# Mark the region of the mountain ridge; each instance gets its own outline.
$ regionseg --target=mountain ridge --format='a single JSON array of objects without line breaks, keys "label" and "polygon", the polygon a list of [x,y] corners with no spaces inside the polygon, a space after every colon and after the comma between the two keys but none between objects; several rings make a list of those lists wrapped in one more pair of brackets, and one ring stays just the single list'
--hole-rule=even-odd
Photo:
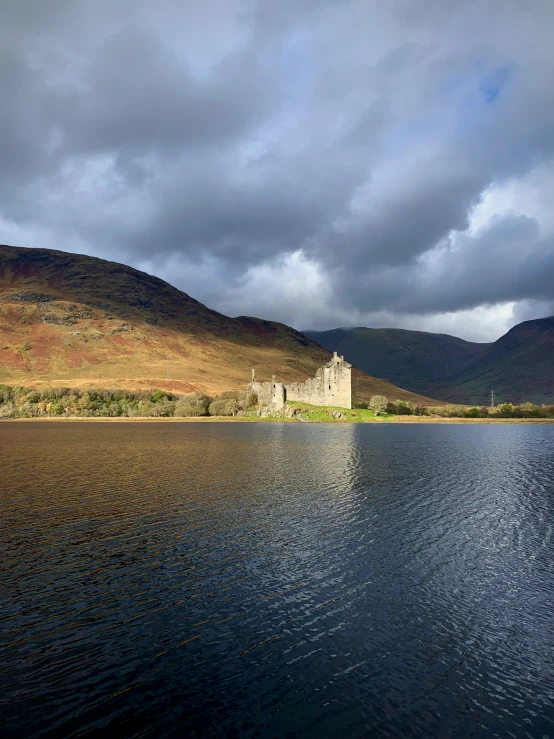
[{"label": "mountain ridge", "polygon": [[352,329],[342,328],[319,332],[306,330],[302,332],[331,351],[337,351],[372,375],[385,378],[394,383],[411,389],[419,387],[433,377],[471,359],[488,346],[470,342],[449,335],[392,328],[377,328],[357,327]]},{"label": "mountain ridge", "polygon": [[489,346],[485,352],[474,358],[454,372],[449,373],[438,383],[433,386],[445,400],[456,402],[463,397],[474,398],[493,389],[499,401],[546,403],[552,402],[554,398],[554,317],[531,319],[516,325]]},{"label": "mountain ridge", "polygon": [[339,351],[365,371],[416,392],[438,398],[444,402],[485,405],[489,402],[490,391],[494,390],[499,401],[550,403],[554,398],[554,331],[554,317],[527,321],[513,327],[495,342],[481,343],[469,342],[454,336],[401,329],[376,329],[363,327],[334,329],[322,332],[304,331],[306,335],[331,350]]},{"label": "mountain ridge", "polygon": [[[182,392],[199,391],[213,394],[247,385],[252,367],[260,379],[270,379],[273,374],[285,382],[305,380],[330,358],[329,351],[294,329],[283,324],[247,316],[231,318],[215,311],[161,279],[123,264],[61,251],[0,245],[0,382],[33,386],[61,385],[143,389],[155,387]],[[354,376],[363,401],[377,393],[428,405],[434,402],[356,370]]]}]

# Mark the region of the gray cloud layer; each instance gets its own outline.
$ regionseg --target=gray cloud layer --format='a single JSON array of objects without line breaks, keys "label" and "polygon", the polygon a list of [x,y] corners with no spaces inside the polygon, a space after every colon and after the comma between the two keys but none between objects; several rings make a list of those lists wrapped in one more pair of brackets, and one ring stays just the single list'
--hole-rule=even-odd
[{"label": "gray cloud layer", "polygon": [[201,300],[230,313],[252,312],[307,328],[378,322],[458,332],[474,338],[491,338],[519,319],[554,311],[554,89],[553,4],[548,0],[467,0],[315,1],[208,0],[198,3],[169,0],[99,0],[89,4],[66,0],[29,0],[7,4],[0,12],[0,239],[9,243],[82,251],[151,269]]}]

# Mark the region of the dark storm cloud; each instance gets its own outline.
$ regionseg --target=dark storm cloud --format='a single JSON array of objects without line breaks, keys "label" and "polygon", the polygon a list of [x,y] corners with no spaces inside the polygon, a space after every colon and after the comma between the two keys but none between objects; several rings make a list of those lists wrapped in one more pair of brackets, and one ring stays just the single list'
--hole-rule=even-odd
[{"label": "dark storm cloud", "polygon": [[148,30],[132,27],[109,37],[91,58],[84,75],[85,88],[68,96],[66,120],[69,148],[79,152],[112,151],[142,155],[152,151],[164,153],[209,147],[224,147],[238,136],[247,135],[253,124],[260,124],[278,102],[270,93],[272,79],[247,50],[231,54],[212,71],[208,80],[196,82],[188,70],[179,64],[175,51],[171,51]]},{"label": "dark storm cloud", "polygon": [[[402,265],[367,275],[359,285],[360,293],[354,296],[357,304],[363,304],[368,311],[375,311],[386,305],[392,311],[400,313],[433,313],[443,311],[446,304],[450,310],[466,310],[482,305],[529,299],[539,301],[546,301],[553,298],[554,252],[554,237],[542,238],[538,221],[522,216],[501,218],[477,238],[466,238],[454,246],[450,240],[440,245],[427,258],[427,264],[415,263],[412,271]],[[340,276],[345,282],[350,279],[347,273]]]},{"label": "dark storm cloud", "polygon": [[[231,312],[242,312],[240,289],[259,271],[283,291],[282,308],[262,293],[251,309],[275,319],[337,323],[384,311],[400,315],[430,315],[519,300],[525,314],[550,304],[554,278],[552,202],[542,203],[542,212],[487,211],[498,206],[488,197],[515,180],[523,190],[538,166],[554,172],[554,54],[550,38],[554,7],[548,0],[527,4],[506,0],[357,2],[222,0],[193,3],[99,0],[93,5],[55,0],[28,0],[0,10],[0,94],[4,105],[0,125],[0,226],[4,242],[13,233],[41,243],[24,244],[80,250],[152,268],[187,291]],[[309,290],[324,290],[337,311],[318,310]],[[312,275],[312,287],[292,292],[295,269]],[[472,217],[481,208],[481,227],[472,229]]]}]

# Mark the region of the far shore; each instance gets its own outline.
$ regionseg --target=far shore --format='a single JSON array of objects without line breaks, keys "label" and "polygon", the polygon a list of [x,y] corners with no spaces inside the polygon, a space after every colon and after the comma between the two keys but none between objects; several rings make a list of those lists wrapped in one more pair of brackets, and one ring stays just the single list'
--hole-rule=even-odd
[{"label": "far shore", "polygon": [[[0,419],[0,423],[13,423],[46,422],[67,423],[71,422],[96,423],[100,422],[119,423],[222,423],[302,423],[296,418],[237,417],[219,416],[209,416],[207,417],[44,417],[30,418]],[[307,420],[303,423],[336,425],[348,423],[359,424],[470,424],[554,424],[554,418],[454,418],[415,416],[403,416],[359,420],[334,419],[324,420]]]}]

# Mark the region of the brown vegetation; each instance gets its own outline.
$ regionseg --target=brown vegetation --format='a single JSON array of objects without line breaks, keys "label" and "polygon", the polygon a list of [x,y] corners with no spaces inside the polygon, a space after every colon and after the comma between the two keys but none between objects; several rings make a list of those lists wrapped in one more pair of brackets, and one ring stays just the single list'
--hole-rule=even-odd
[{"label": "brown vegetation", "polygon": [[[282,324],[248,317],[231,318],[215,312],[163,281],[126,266],[94,258],[49,250],[0,246],[0,383],[44,389],[67,386],[82,390],[105,388],[150,392],[154,388],[177,394],[197,392],[211,397],[246,385],[253,367],[259,380],[270,379],[273,373],[283,382],[306,380],[331,357],[329,352],[297,331]],[[353,386],[359,401],[367,403],[371,395],[383,395],[391,400],[399,398],[428,406],[432,401],[355,370],[353,374]]]}]

